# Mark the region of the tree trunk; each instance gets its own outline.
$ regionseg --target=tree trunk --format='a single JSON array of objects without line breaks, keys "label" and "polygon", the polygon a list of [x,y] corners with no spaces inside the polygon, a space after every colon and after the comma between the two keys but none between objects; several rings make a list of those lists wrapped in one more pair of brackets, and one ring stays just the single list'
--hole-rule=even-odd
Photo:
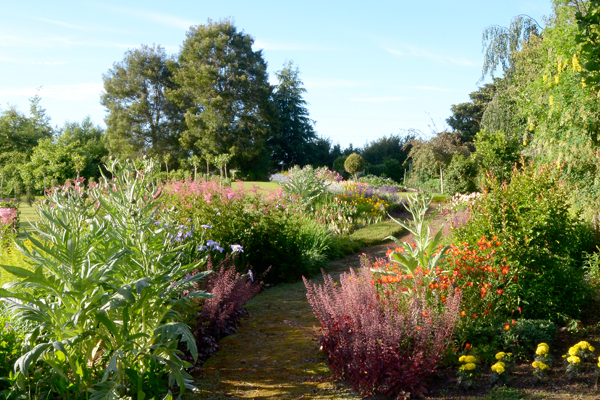
[{"label": "tree trunk", "polygon": [[441,193],[444,194],[443,176],[443,171],[441,167],[440,168],[440,179],[441,189]]}]

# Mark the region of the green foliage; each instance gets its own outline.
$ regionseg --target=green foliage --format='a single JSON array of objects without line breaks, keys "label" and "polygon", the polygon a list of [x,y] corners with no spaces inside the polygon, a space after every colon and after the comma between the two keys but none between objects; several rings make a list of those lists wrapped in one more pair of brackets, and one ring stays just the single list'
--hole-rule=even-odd
[{"label": "green foliage", "polygon": [[[89,179],[93,177],[96,179],[100,177],[100,169],[103,165],[103,161],[108,155],[108,151],[105,132],[100,126],[94,126],[90,118],[86,116],[81,123],[75,122],[66,122],[62,129],[58,133],[56,140],[59,145],[75,149],[76,154],[84,158],[85,164],[80,171],[80,175]],[[67,178],[72,178],[75,176],[71,176]]]},{"label": "green foliage", "polygon": [[320,197],[326,193],[328,184],[323,178],[319,177],[317,171],[310,165],[306,165],[303,169],[296,165],[288,171],[288,180],[279,183],[286,194],[292,200],[298,199],[300,203],[300,207],[304,210],[313,210],[315,201]]},{"label": "green foliage", "polygon": [[[28,236],[32,247],[18,246],[30,265],[29,269],[8,265],[1,267],[19,279],[3,287],[0,292],[15,320],[31,324],[32,328],[23,342],[23,353],[16,363],[14,391],[36,392],[45,396],[53,394],[61,398],[115,398],[123,396],[148,397],[165,393],[168,387],[177,384],[181,393],[189,386],[191,377],[183,370],[190,365],[180,358],[179,343],[183,341],[193,356],[197,354],[194,337],[175,310],[181,308],[192,298],[209,297],[205,292],[193,290],[193,283],[202,279],[207,273],[192,274],[202,263],[182,265],[182,248],[178,248],[167,230],[155,226],[160,208],[160,191],[154,176],[155,164],[150,160],[143,163],[128,162],[123,165],[112,161],[107,167],[112,176],[110,180],[104,177],[100,185],[86,190],[82,185],[56,190],[39,206],[39,222],[35,224],[36,236]],[[180,293],[185,289],[192,291],[185,296]]]},{"label": "green foliage", "polygon": [[108,147],[113,155],[120,157],[162,156],[167,153],[182,154],[178,140],[182,127],[182,112],[176,102],[166,96],[167,91],[176,88],[172,78],[177,65],[167,57],[164,48],[157,46],[143,46],[138,49],[128,50],[125,54],[123,61],[116,63],[103,77],[105,91],[101,97],[101,103],[107,108],[108,114],[106,119]]},{"label": "green foliage", "polygon": [[398,182],[388,177],[383,177],[372,175],[364,175],[357,180],[360,182],[365,183],[374,188],[387,187],[399,187]]},{"label": "green foliage", "polygon": [[490,392],[483,400],[523,400],[524,398],[520,393],[518,389],[510,387],[504,386],[495,386]]},{"label": "green foliage", "polygon": [[3,306],[0,306],[0,392],[9,389],[9,385],[10,381],[7,379],[11,374],[13,370],[15,362],[19,357],[21,348],[21,344],[24,339],[26,328],[14,323],[12,316]]},{"label": "green foliage", "polygon": [[475,135],[479,132],[484,112],[487,106],[492,100],[496,92],[496,83],[488,83],[468,95],[472,101],[451,106],[452,115],[446,121],[451,128],[458,133],[458,136],[462,143],[469,143],[473,142]]},{"label": "green foliage", "polygon": [[276,73],[279,83],[276,90],[273,94],[273,100],[278,111],[278,124],[273,134],[268,140],[268,145],[272,153],[272,160],[275,166],[281,163],[289,167],[296,165],[305,165],[308,160],[310,149],[309,144],[318,138],[313,128],[314,122],[310,119],[307,104],[303,97],[306,92],[299,77],[299,70],[293,66],[293,62],[287,61],[282,70]]},{"label": "green foliage", "polygon": [[356,176],[356,174],[363,171],[365,167],[365,163],[363,158],[357,153],[353,153],[348,156],[344,162],[344,167],[345,171],[351,174]]},{"label": "green foliage", "polygon": [[31,154],[32,150],[41,139],[52,137],[53,131],[50,125],[49,118],[45,115],[45,111],[40,105],[41,98],[37,95],[30,99],[30,115],[29,117],[18,111],[14,106],[0,113],[0,153],[5,153],[14,152],[27,154]]},{"label": "green foliage", "polygon": [[558,328],[551,320],[536,320],[520,318],[505,324],[490,325],[478,320],[473,320],[468,323],[459,325],[455,333],[456,340],[462,345],[469,343],[472,347],[472,353],[477,355],[488,363],[495,363],[495,354],[501,349],[506,352],[511,352],[517,358],[524,360],[535,354],[536,347],[540,343],[553,343],[557,336]]},{"label": "green foliage", "polygon": [[[204,244],[204,231],[209,239],[225,244],[240,244],[244,250],[235,261],[240,272],[246,272],[250,266],[256,276],[261,276],[269,267],[273,267],[263,280],[273,283],[297,281],[302,275],[311,275],[317,272],[323,263],[318,253],[324,252],[328,242],[324,237],[330,235],[323,226],[315,225],[300,214],[290,209],[290,203],[283,198],[281,192],[263,196],[256,189],[253,194],[242,189],[241,182],[236,191],[235,187],[219,186],[216,181],[202,182],[172,182],[167,188],[168,195],[165,201],[165,207],[176,209],[175,214],[180,222],[189,225],[191,220],[196,227],[205,226],[204,230],[194,230],[192,242],[200,246]],[[219,253],[214,253],[215,260],[223,256]]]},{"label": "green foliage", "polygon": [[568,197],[569,189],[560,178],[560,169],[556,165],[536,166],[532,164],[525,166],[523,170],[514,170],[509,184],[490,176],[485,182],[482,196],[475,202],[469,223],[454,231],[455,242],[476,243],[480,238],[496,236],[502,245],[497,251],[497,257],[506,258],[506,262],[513,269],[518,286],[518,292],[513,294],[518,301],[525,317],[557,320],[578,315],[588,295],[583,284],[583,274],[581,268],[581,251],[587,248],[590,236],[585,225],[569,211]]},{"label": "green foliage", "polygon": [[441,169],[446,169],[455,154],[461,154],[467,157],[470,152],[468,147],[461,143],[456,133],[450,132],[441,132],[427,142],[420,139],[412,141],[413,146],[408,156],[412,160],[413,170],[418,173],[426,173],[432,175],[438,175]]},{"label": "green foliage", "polygon": [[480,166],[481,174],[484,175],[488,172],[493,174],[501,182],[510,178],[512,170],[517,166],[520,160],[521,145],[517,138],[510,138],[504,133],[500,131],[492,132],[482,129],[477,134],[475,140],[475,144],[477,151],[475,156],[480,162]]},{"label": "green foliage", "polygon": [[468,158],[460,154],[456,154],[452,159],[444,175],[445,192],[451,195],[458,193],[471,193],[477,190],[476,180],[477,174],[477,166],[471,157]]},{"label": "green foliage", "polygon": [[258,167],[269,169],[268,158],[266,165],[255,163],[265,149],[265,141],[270,133],[270,127],[276,116],[275,109],[270,99],[272,89],[268,81],[267,66],[260,50],[255,52],[252,48],[254,40],[250,35],[238,31],[231,20],[213,22],[209,20],[206,25],[199,25],[191,27],[183,44],[178,59],[179,67],[174,74],[174,80],[178,87],[168,97],[185,107],[185,129],[181,136],[181,143],[185,149],[196,154],[220,154],[229,153],[233,155],[232,165],[237,168],[245,163],[246,171],[252,170],[259,173]]},{"label": "green foliage", "polygon": [[585,83],[598,90],[600,79],[600,64],[599,60],[600,54],[600,1],[596,0],[589,0],[585,6],[578,8],[575,15],[578,26],[578,32],[576,36],[576,40],[580,47],[582,59],[581,63],[584,68],[583,74]]}]

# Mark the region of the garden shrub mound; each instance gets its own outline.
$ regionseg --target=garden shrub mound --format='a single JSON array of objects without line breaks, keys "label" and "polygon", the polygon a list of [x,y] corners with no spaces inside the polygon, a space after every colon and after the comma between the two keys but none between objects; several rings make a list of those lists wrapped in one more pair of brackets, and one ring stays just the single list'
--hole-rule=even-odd
[{"label": "garden shrub mound", "polygon": [[[274,283],[296,281],[303,275],[313,275],[326,265],[326,251],[330,242],[330,234],[325,226],[318,224],[304,216],[284,197],[282,191],[270,192],[268,196],[260,196],[254,191],[246,191],[241,182],[236,186],[222,186],[216,181],[195,181],[188,180],[167,184],[166,189],[165,208],[175,210],[174,214],[179,222],[187,227],[191,241],[200,246],[206,244],[206,237],[215,242],[242,245],[243,251],[235,261],[239,272],[246,272],[250,265],[255,276],[261,275],[271,266],[271,271],[265,275],[265,282]],[[217,252],[212,252],[216,261],[223,257]]]},{"label": "garden shrub mound", "polygon": [[503,265],[510,265],[513,282],[509,295],[517,300],[513,308],[504,311],[522,317],[560,321],[578,317],[590,294],[584,283],[582,265],[582,252],[590,247],[592,232],[569,207],[569,189],[560,178],[560,166],[556,164],[541,166],[525,165],[522,170],[514,169],[510,183],[502,182],[490,175],[486,179],[482,194],[469,208],[470,217],[469,222],[453,231],[457,243],[477,243],[484,237],[486,241],[494,237],[502,244],[495,251],[493,267],[501,270]]}]

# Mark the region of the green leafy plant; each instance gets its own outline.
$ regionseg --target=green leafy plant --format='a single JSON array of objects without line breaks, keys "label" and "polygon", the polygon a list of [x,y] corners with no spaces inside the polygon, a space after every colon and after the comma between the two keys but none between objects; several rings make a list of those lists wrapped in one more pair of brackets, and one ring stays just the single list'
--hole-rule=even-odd
[{"label": "green leafy plant", "polygon": [[314,169],[311,165],[306,165],[303,169],[298,166],[295,166],[288,171],[288,178],[285,182],[280,182],[282,188],[286,194],[294,199],[299,199],[302,209],[309,210],[313,208],[314,202],[326,192],[328,184],[324,178],[319,176],[318,171]]},{"label": "green leafy plant", "polygon": [[191,385],[191,377],[183,370],[189,365],[180,358],[179,342],[185,342],[194,358],[197,353],[194,337],[177,311],[193,298],[206,298],[211,296],[197,289],[182,297],[181,290],[192,289],[194,283],[204,278],[209,272],[192,274],[204,261],[182,264],[183,250],[173,238],[173,233],[155,224],[158,218],[169,219],[167,214],[160,214],[160,190],[155,179],[156,166],[151,159],[140,163],[129,160],[123,164],[112,160],[107,167],[113,179],[104,176],[100,184],[87,189],[81,184],[56,190],[39,206],[39,222],[33,226],[36,235],[28,235],[32,247],[17,246],[31,265],[31,270],[16,266],[2,265],[3,269],[20,279],[5,285],[0,294],[16,321],[31,324],[32,328],[23,343],[23,353],[16,362],[14,391],[34,391],[45,396],[54,394],[62,398],[110,399],[125,396],[133,396],[140,399],[164,393],[173,385],[178,385],[180,394]]},{"label": "green leafy plant", "polygon": [[510,265],[517,290],[512,293],[525,317],[542,319],[563,320],[567,317],[577,317],[590,294],[584,284],[581,266],[582,250],[587,248],[592,233],[577,216],[569,210],[569,189],[561,178],[560,166],[556,164],[540,166],[528,164],[521,170],[513,170],[510,182],[501,181],[489,174],[486,180],[482,194],[473,204],[469,223],[453,230],[454,242],[476,243],[482,237],[495,237],[503,244],[496,251],[496,259]]},{"label": "green leafy plant", "polygon": [[[395,241],[400,247],[389,255],[391,261],[399,265],[403,274],[414,276],[419,273],[423,275],[424,282],[421,286],[425,294],[429,297],[432,292],[426,290],[432,280],[437,276],[430,272],[435,271],[439,262],[445,255],[450,246],[446,246],[440,249],[443,231],[441,228],[432,239],[429,225],[435,217],[435,212],[428,217],[426,215],[433,197],[429,194],[416,194],[409,196],[409,205],[406,207],[412,216],[412,221],[404,222],[391,218],[404,229],[412,234],[414,243],[403,242],[392,236],[387,238]],[[397,276],[398,274],[392,271],[385,269],[373,269],[372,271],[380,274]],[[411,290],[415,290],[419,287],[415,284]]]}]

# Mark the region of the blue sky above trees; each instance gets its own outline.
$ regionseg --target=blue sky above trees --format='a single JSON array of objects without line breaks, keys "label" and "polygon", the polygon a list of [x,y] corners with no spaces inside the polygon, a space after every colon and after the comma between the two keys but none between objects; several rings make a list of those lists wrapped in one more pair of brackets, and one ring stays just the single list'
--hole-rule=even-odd
[{"label": "blue sky above trees", "polygon": [[95,123],[102,123],[106,113],[99,100],[102,89],[102,75],[123,58],[125,50],[158,43],[170,54],[177,54],[190,26],[231,17],[239,30],[254,36],[254,49],[262,49],[273,84],[277,82],[275,72],[281,70],[286,60],[292,60],[299,69],[307,91],[305,98],[318,135],[331,138],[334,144],[361,146],[382,136],[412,128],[420,130],[427,136],[433,121],[438,130],[443,129],[452,104],[468,101],[468,94],[477,88],[482,66],[481,36],[484,28],[492,24],[509,25],[511,17],[525,13],[542,23],[544,15],[550,15],[552,1],[428,1],[327,2],[319,1],[288,2],[258,1],[182,1],[171,3],[152,1],[113,1],[5,2],[0,18],[0,64],[4,73],[0,76],[0,110],[14,104],[24,113],[29,107],[28,99],[40,88],[41,103],[54,124],[62,126],[66,120],[80,121],[89,114]]}]

